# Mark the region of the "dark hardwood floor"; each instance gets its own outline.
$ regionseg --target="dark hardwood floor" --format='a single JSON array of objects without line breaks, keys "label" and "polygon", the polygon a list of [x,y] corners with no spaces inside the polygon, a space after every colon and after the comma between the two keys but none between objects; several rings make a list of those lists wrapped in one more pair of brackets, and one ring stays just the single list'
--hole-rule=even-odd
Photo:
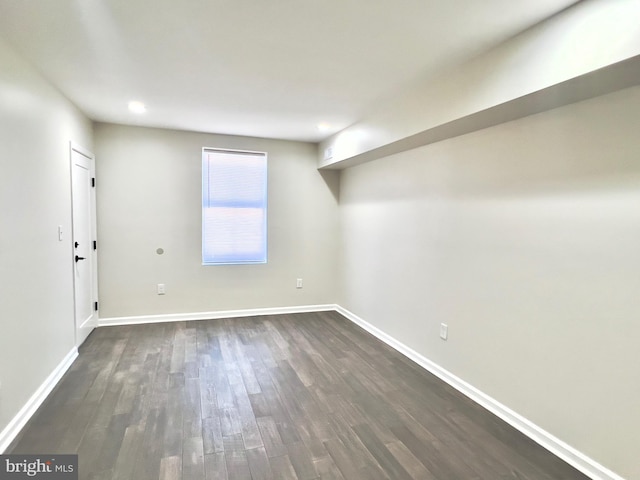
[{"label": "dark hardwood floor", "polygon": [[80,350],[80,356],[7,453],[78,453],[80,479],[276,479],[329,479],[546,480],[587,478],[435,377],[334,312],[101,328],[93,332]]}]

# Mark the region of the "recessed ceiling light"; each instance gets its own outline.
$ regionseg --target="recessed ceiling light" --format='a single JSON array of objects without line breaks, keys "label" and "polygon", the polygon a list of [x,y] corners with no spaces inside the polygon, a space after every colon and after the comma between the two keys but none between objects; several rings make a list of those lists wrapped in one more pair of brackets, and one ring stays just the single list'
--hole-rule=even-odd
[{"label": "recessed ceiling light", "polygon": [[146,111],[146,107],[145,106],[142,102],[138,101],[130,101],[128,105],[129,110],[134,113],[140,114],[145,112]]},{"label": "recessed ceiling light", "polygon": [[331,126],[329,123],[325,122],[322,122],[317,124],[317,129],[322,132],[324,132],[330,130]]}]

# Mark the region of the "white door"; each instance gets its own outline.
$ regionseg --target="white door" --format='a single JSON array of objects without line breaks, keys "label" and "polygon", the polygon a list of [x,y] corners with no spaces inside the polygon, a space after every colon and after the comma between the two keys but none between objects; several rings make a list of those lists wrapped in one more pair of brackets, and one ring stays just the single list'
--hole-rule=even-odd
[{"label": "white door", "polygon": [[97,264],[96,245],[95,208],[94,158],[91,153],[72,143],[71,148],[72,196],[72,237],[74,280],[76,346],[80,346],[91,332],[97,325],[98,316],[97,309]]}]

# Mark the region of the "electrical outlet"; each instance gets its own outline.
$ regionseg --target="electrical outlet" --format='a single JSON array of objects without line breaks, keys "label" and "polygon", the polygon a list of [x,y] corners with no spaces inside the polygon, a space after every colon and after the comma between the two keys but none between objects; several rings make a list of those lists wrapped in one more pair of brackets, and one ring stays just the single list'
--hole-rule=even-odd
[{"label": "electrical outlet", "polygon": [[303,287],[303,282],[302,278],[298,278],[296,282],[296,288],[298,289],[302,289]]},{"label": "electrical outlet", "polygon": [[157,284],[157,294],[160,295],[165,295],[165,284]]},{"label": "electrical outlet", "polygon": [[440,326],[440,338],[446,341],[448,338],[448,325],[443,323],[441,323]]}]

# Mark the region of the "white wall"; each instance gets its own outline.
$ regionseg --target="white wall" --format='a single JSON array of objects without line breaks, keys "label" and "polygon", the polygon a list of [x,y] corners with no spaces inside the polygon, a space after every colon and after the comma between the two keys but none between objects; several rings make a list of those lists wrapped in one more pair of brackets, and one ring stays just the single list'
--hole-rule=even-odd
[{"label": "white wall", "polygon": [[[74,347],[74,324],[71,229],[70,162],[69,141],[73,140],[87,148],[92,149],[92,127],[90,122],[56,90],[0,39],[0,166],[0,276],[0,432],[6,427],[35,391]],[[57,237],[58,224],[63,227],[65,236],[61,243]]]},{"label": "white wall", "polygon": [[[96,137],[99,256],[100,318],[143,315],[198,312],[335,303],[335,283],[338,239],[337,173],[320,174],[316,168],[316,148],[313,144],[101,124],[95,126]],[[203,146],[264,151],[268,152],[268,263],[263,265],[201,266],[201,152]],[[156,295],[157,283],[166,284],[166,296]],[[296,278],[304,278],[304,289],[296,289]],[[156,254],[157,247],[166,250],[162,256]]]},{"label": "white wall", "polygon": [[[640,479],[638,452],[640,377],[638,373],[638,340],[640,336],[640,174],[638,122],[640,87],[636,87],[416,149],[341,171],[341,196],[343,289],[338,303],[627,479]],[[449,324],[449,341],[441,341],[438,330],[441,322]]]}]

